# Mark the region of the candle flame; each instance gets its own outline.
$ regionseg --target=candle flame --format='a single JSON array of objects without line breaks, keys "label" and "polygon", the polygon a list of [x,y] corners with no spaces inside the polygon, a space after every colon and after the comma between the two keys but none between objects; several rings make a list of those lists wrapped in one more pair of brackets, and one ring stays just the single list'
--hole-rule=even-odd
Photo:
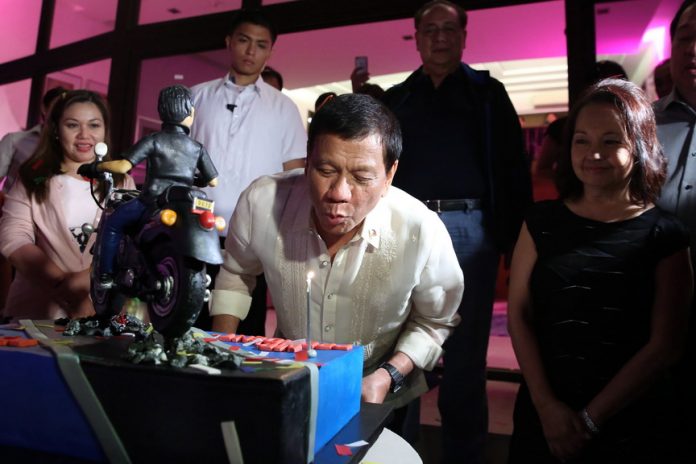
[{"label": "candle flame", "polygon": [[307,274],[307,280],[311,280],[314,276],[314,272],[313,271],[309,271]]}]

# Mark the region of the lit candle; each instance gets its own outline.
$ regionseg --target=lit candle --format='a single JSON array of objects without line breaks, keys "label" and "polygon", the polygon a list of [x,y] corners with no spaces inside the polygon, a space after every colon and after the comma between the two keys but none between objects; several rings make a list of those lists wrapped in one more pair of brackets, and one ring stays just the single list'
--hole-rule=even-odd
[{"label": "lit candle", "polygon": [[315,274],[311,271],[307,273],[306,288],[306,300],[307,322],[307,334],[306,338],[307,346],[307,353],[309,357],[316,357],[316,352],[311,346],[311,327],[310,323],[311,317],[311,281],[314,275]]}]

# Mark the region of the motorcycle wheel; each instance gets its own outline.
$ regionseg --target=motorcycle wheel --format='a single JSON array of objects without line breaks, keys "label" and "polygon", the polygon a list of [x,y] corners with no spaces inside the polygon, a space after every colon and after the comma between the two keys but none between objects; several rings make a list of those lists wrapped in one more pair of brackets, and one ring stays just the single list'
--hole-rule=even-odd
[{"label": "motorcycle wheel", "polygon": [[96,288],[93,281],[90,287],[90,293],[95,311],[97,315],[110,317],[111,316],[118,315],[122,310],[127,298],[115,289],[102,290]]},{"label": "motorcycle wheel", "polygon": [[183,335],[195,322],[204,303],[207,289],[206,268],[204,263],[182,256],[174,244],[167,242],[155,243],[151,252],[152,262],[155,278],[162,283],[162,288],[158,291],[153,300],[148,302],[148,312],[152,323],[155,329],[166,336],[175,337]]}]

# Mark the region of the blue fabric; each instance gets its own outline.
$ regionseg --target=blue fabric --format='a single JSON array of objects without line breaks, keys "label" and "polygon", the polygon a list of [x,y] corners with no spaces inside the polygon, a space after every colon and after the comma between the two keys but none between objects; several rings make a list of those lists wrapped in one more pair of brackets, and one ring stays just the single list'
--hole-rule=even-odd
[{"label": "blue fabric", "polygon": [[100,274],[112,274],[119,243],[123,235],[124,230],[129,226],[138,222],[148,208],[138,197],[118,207],[110,216],[106,218],[104,226],[101,232],[102,236],[101,241],[99,268]]},{"label": "blue fabric", "polygon": [[484,447],[488,429],[488,413],[486,391],[486,359],[499,258],[500,254],[491,236],[486,230],[486,218],[482,210],[442,212],[440,216],[447,228],[464,275],[465,288],[462,302],[458,310],[462,320],[444,344],[444,373],[440,387],[438,402],[443,428],[444,462],[482,463]]},{"label": "blue fabric", "polygon": [[[64,382],[57,366],[56,360],[43,348],[38,346],[30,348],[10,348],[0,347],[0,391],[3,397],[2,406],[2,421],[0,421],[0,446],[5,446],[32,449],[43,452],[93,461],[104,462],[105,457],[91,428],[76,402],[72,393]],[[2,336],[25,336],[19,331],[0,330]]]}]

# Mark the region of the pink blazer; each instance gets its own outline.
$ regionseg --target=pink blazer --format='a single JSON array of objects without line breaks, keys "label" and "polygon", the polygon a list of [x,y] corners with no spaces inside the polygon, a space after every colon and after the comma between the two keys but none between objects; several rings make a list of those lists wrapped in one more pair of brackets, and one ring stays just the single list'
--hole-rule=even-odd
[{"label": "pink blazer", "polygon": [[[26,244],[36,244],[61,269],[67,272],[77,272],[89,268],[92,260],[90,250],[97,234],[91,236],[83,253],[70,232],[64,214],[61,197],[64,186],[61,176],[54,176],[49,183],[49,194],[46,200],[40,204],[34,198],[29,196],[22,182],[18,181],[7,194],[0,223],[0,253],[7,257]],[[46,291],[35,284],[20,272],[16,272],[15,277],[11,285],[4,309],[5,316],[35,319],[53,319],[66,316],[65,312],[55,303],[49,299]],[[124,183],[125,188],[135,189],[135,182],[128,175]],[[102,214],[99,208],[93,222],[95,229]]]}]

